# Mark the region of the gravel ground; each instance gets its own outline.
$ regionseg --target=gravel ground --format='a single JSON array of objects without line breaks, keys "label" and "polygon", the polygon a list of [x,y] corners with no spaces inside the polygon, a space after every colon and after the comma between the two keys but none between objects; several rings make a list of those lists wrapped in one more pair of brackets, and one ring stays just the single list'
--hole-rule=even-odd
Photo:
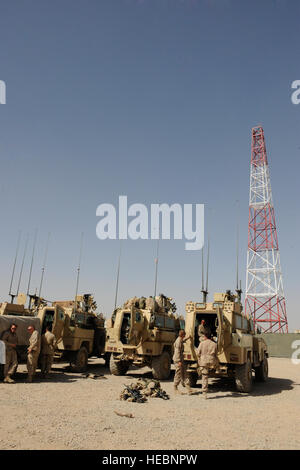
[{"label": "gravel ground", "polygon": [[[171,396],[168,402],[158,398],[150,398],[147,403],[140,404],[120,401],[119,396],[125,384],[129,384],[139,377],[152,377],[147,368],[130,370],[125,377],[111,376],[101,360],[91,360],[88,373],[103,374],[107,378],[96,380],[68,371],[67,364],[54,364],[51,379],[42,382],[38,372],[35,383],[30,384],[24,383],[26,370],[24,365],[19,366],[15,384],[0,384],[0,449],[143,449],[147,450],[222,449],[300,449],[300,365],[293,365],[289,359],[269,358],[269,380],[265,383],[256,383],[251,395],[236,393],[232,381],[224,379],[210,379],[210,392],[206,401],[200,395],[201,385],[197,385],[192,396],[182,395],[174,396],[172,380],[162,383],[162,387]],[[134,418],[120,417],[113,412],[133,413]]]}]

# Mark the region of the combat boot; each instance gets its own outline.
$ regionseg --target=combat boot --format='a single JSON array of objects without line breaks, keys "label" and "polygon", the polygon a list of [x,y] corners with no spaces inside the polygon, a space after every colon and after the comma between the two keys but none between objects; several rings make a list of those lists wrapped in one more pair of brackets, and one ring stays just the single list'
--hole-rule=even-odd
[{"label": "combat boot", "polygon": [[12,379],[10,378],[12,377],[8,376],[6,378],[5,376],[4,382],[7,383],[14,383],[16,382]]}]

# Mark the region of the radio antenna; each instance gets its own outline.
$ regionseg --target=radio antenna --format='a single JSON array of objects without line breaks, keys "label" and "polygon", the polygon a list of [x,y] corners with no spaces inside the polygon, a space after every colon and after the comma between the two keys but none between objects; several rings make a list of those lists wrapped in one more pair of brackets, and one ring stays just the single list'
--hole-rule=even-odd
[{"label": "radio antenna", "polygon": [[20,244],[21,232],[20,230],[18,233],[18,238],[16,252],[14,261],[13,268],[10,285],[9,292],[9,296],[11,296],[11,304],[12,302],[13,304],[15,295],[11,293],[12,288],[15,271],[16,263],[18,255],[19,248]]},{"label": "radio antenna", "polygon": [[37,228],[35,231],[35,235],[34,239],[32,255],[31,262],[29,278],[28,283],[27,292],[27,296],[29,296],[29,309],[31,305],[30,291],[30,287],[32,272],[35,251],[37,238]]},{"label": "radio antenna", "polygon": [[18,295],[23,272],[24,263],[27,251],[28,241],[29,236],[27,235],[26,241],[25,244],[24,252],[21,266],[19,278],[18,284],[17,291],[16,295]]},{"label": "radio antenna", "polygon": [[114,310],[116,310],[117,302],[118,291],[119,283],[120,265],[121,256],[122,248],[122,243],[120,239],[120,244],[119,255],[118,262],[117,275],[116,286],[115,297]]},{"label": "radio antenna", "polygon": [[208,291],[208,279],[209,261],[209,243],[210,241],[208,237],[207,259],[206,276],[206,287],[204,291],[204,246],[202,249],[202,289],[201,291],[203,295],[203,303],[206,303],[207,299]]},{"label": "radio antenna", "polygon": [[[241,302],[241,297],[242,291],[241,284],[241,280],[239,280],[239,202],[237,199],[237,230],[236,249],[236,291],[238,298],[239,302]],[[240,283],[240,288],[239,285],[239,281]]]},{"label": "radio antenna", "polygon": [[48,234],[46,246],[45,251],[44,263],[43,264],[41,277],[39,291],[38,297],[39,299],[39,304],[40,302],[41,293],[43,282],[45,269],[47,258],[49,243],[50,235],[50,231]]},{"label": "radio antenna", "polygon": [[155,261],[155,278],[154,295],[154,307],[155,305],[155,300],[157,288],[157,282],[158,270],[159,252],[159,239],[158,237],[157,244],[157,249]]},{"label": "radio antenna", "polygon": [[79,279],[81,266],[82,248],[83,244],[83,231],[81,234],[80,246],[79,261],[77,271],[76,291],[75,294],[74,311],[74,313],[76,313],[77,303],[77,299],[79,283]]}]

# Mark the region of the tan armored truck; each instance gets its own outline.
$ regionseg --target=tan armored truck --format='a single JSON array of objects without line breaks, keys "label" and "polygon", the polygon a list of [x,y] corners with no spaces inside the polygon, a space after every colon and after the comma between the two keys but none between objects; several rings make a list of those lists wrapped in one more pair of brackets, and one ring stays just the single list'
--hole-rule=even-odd
[{"label": "tan armored truck", "polygon": [[184,320],[175,316],[176,306],[170,299],[161,294],[153,298],[135,297],[126,302],[122,307],[115,310],[107,327],[106,352],[111,354],[110,359],[110,370],[113,375],[125,375],[130,365],[141,366],[147,366],[151,368],[153,377],[160,380],[166,379],[170,376],[171,363],[173,352],[173,344],[177,336],[180,329],[184,329]]},{"label": "tan armored truck", "polygon": [[76,308],[74,309],[75,301],[58,301],[54,302],[52,307],[53,311],[57,308],[63,309],[64,317],[63,319],[64,325],[61,336],[57,342],[57,350],[56,355],[60,357],[62,360],[66,360],[79,372],[86,370],[89,357],[104,357],[107,366],[110,355],[105,353],[105,343],[106,337],[105,320],[102,314],[98,315],[95,312],[97,306],[91,294],[86,294],[81,296],[76,296]]},{"label": "tan armored truck", "polygon": [[262,338],[256,336],[252,320],[244,315],[239,295],[233,295],[229,290],[225,293],[215,293],[213,303],[189,301],[186,305],[186,314],[185,327],[186,335],[192,338],[186,342],[184,348],[184,359],[188,365],[187,371],[189,376],[191,386],[195,386],[200,372],[198,367],[196,351],[200,341],[198,330],[201,320],[205,320],[206,324],[210,329],[212,338],[217,344],[219,367],[210,373],[212,377],[233,377],[235,381],[237,390],[243,392],[250,392],[252,387],[252,371],[258,381],[266,381],[268,376],[268,356],[266,344]]},{"label": "tan armored truck", "polygon": [[17,348],[18,358],[20,363],[25,361],[27,356],[27,349],[29,342],[29,335],[26,328],[30,325],[33,324],[40,334],[44,333],[47,325],[51,327],[57,342],[56,359],[66,360],[74,367],[76,371],[81,372],[86,369],[88,361],[88,357],[103,357],[107,362],[110,355],[105,355],[105,337],[104,316],[95,314],[96,304],[90,294],[80,296],[76,296],[76,308],[74,312],[74,301],[61,301],[53,302],[52,306],[45,305],[45,302],[39,302],[39,307],[33,314],[22,305],[3,303],[0,308],[0,335],[14,323],[18,326],[17,332],[19,344]]},{"label": "tan armored truck", "polygon": [[34,315],[33,311],[25,308],[24,304],[4,303],[1,304],[0,309],[0,337],[5,330],[9,329],[14,322],[17,326],[17,331],[18,343],[17,347],[18,363],[24,363],[27,359],[27,349],[29,345],[29,338],[30,334],[27,330],[28,326],[33,325],[40,334],[44,333],[47,325],[51,323],[53,333],[57,339],[61,337],[64,325],[64,312],[62,308],[58,307],[46,307],[43,300]]}]

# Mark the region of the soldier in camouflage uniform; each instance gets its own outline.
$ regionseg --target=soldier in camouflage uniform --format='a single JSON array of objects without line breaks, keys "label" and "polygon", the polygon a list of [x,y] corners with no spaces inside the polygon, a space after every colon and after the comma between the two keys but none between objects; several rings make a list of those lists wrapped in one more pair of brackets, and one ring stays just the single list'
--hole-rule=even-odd
[{"label": "soldier in camouflage uniform", "polygon": [[187,388],[189,394],[192,393],[186,371],[186,365],[184,361],[183,350],[184,352],[184,343],[191,337],[185,338],[185,331],[180,329],[179,335],[174,344],[174,351],[173,360],[175,367],[174,385],[174,389],[175,393],[179,393],[178,386],[180,383]]},{"label": "soldier in camouflage uniform", "polygon": [[2,336],[2,340],[5,344],[6,348],[6,362],[4,368],[4,383],[14,383],[14,380],[10,377],[15,373],[18,364],[17,357],[16,347],[18,343],[18,339],[16,333],[17,325],[12,324],[8,330],[4,332]]},{"label": "soldier in camouflage uniform", "polygon": [[51,331],[50,326],[46,326],[46,332],[42,335],[41,342],[41,372],[43,378],[47,378],[51,370],[56,344],[56,340],[54,335]]},{"label": "soldier in camouflage uniform", "polygon": [[204,319],[202,319],[200,324],[198,328],[198,332],[199,340],[200,342],[204,341],[205,335],[209,338],[211,337],[211,330],[209,326],[206,323]]},{"label": "soldier in camouflage uniform", "polygon": [[202,393],[204,398],[207,398],[208,386],[208,378],[210,370],[216,368],[218,364],[217,351],[217,346],[215,342],[209,339],[208,334],[204,334],[204,340],[200,344],[197,351],[198,357],[198,362],[201,370],[202,376]]},{"label": "soldier in camouflage uniform", "polygon": [[40,335],[33,325],[32,325],[28,327],[29,334],[30,332],[29,344],[27,360],[27,364],[28,376],[26,381],[30,383],[32,381],[36,371],[40,349],[40,343],[41,343],[40,339]]}]

